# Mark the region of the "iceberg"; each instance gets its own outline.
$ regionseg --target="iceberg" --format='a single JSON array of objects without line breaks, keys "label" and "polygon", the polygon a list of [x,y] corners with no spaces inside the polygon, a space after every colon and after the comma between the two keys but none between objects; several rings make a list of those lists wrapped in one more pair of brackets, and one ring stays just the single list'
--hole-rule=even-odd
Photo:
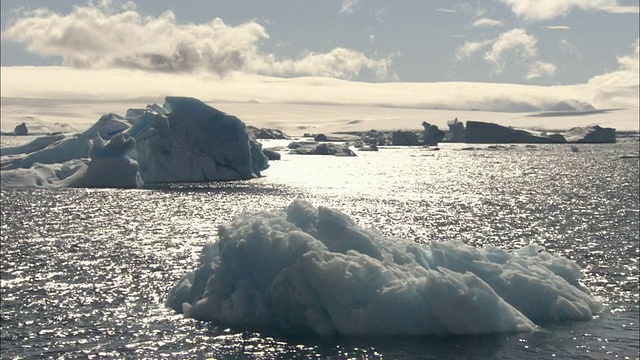
[{"label": "iceberg", "polygon": [[584,127],[575,127],[565,132],[547,135],[546,132],[539,133],[531,130],[517,129],[496,124],[477,121],[467,121],[467,126],[464,130],[466,143],[616,143],[616,130],[613,128],[603,128],[597,125]]},{"label": "iceberg", "polygon": [[294,142],[291,142],[288,146],[290,154],[309,155],[329,155],[349,157],[358,156],[350,149],[348,144],[321,143],[308,141],[298,141]]},{"label": "iceberg", "polygon": [[105,114],[90,128],[84,132],[67,135],[57,135],[38,138],[26,145],[2,149],[1,173],[2,185],[12,187],[58,187],[67,186],[90,187],[138,187],[146,183],[248,179],[261,176],[260,172],[268,167],[268,159],[262,152],[262,145],[247,134],[245,124],[238,118],[215,109],[194,98],[182,97],[167,97],[164,106],[154,104],[142,109],[129,109],[125,117],[115,114]]},{"label": "iceberg", "polygon": [[62,183],[66,186],[73,187],[108,187],[135,188],[143,185],[144,183],[140,175],[138,163],[125,155],[135,148],[137,142],[127,133],[120,133],[107,142],[103,140],[98,133],[92,142],[90,153],[90,161],[84,167]]},{"label": "iceberg", "polygon": [[612,128],[605,128],[595,125],[596,126],[579,127],[575,127],[562,134],[568,142],[583,143],[616,143],[616,131]]},{"label": "iceberg", "polygon": [[13,132],[15,136],[16,135],[28,135],[29,133],[26,123],[23,122],[15,127]]},{"label": "iceberg", "polygon": [[167,294],[167,305],[187,317],[230,326],[271,331],[307,331],[321,336],[418,335],[456,335],[532,331],[541,323],[564,320],[586,320],[603,310],[601,303],[579,283],[580,268],[568,259],[548,253],[541,247],[532,244],[511,253],[493,246],[476,248],[457,242],[420,244],[409,240],[387,237],[372,229],[363,229],[344,213],[327,207],[315,207],[309,202],[297,200],[282,210],[241,215],[230,223],[220,227],[217,241],[204,245],[197,269],[185,274]]}]

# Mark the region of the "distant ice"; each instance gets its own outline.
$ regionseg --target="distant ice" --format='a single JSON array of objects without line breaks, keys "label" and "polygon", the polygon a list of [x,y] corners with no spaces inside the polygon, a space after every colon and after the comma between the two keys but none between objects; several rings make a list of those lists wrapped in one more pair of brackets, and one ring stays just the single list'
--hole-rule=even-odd
[{"label": "distant ice", "polygon": [[349,147],[347,144],[322,143],[307,141],[296,141],[290,143],[288,146],[290,154],[311,155],[325,155],[344,156],[348,157],[353,156],[357,156]]},{"label": "distant ice", "polygon": [[11,148],[2,149],[1,172],[2,186],[17,187],[55,187],[68,186],[91,187],[137,187],[146,182],[168,182],[247,179],[260,176],[260,172],[268,167],[268,160],[261,150],[261,145],[245,133],[245,124],[236,117],[219,111],[193,98],[177,97],[167,97],[164,107],[154,104],[142,109],[129,109],[126,118],[113,113],[104,115],[92,126],[84,132],[67,135],[52,135],[38,138],[27,144]]},{"label": "distant ice", "polygon": [[564,320],[588,320],[603,307],[580,283],[581,269],[569,259],[547,253],[541,246],[531,245],[511,253],[495,247],[474,248],[459,242],[420,244],[404,239],[385,237],[375,230],[362,228],[340,211],[297,200],[281,211],[246,214],[219,228],[219,240],[204,246],[197,270],[188,273],[172,288],[167,298],[167,305],[186,316],[232,326],[279,331],[311,331],[322,336],[338,334],[358,336],[375,335],[453,335],[531,331],[540,323]]}]

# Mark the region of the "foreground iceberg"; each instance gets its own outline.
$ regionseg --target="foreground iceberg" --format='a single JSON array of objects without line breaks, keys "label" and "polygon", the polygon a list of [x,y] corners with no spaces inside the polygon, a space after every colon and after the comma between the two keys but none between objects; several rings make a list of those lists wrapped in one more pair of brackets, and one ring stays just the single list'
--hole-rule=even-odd
[{"label": "foreground iceberg", "polygon": [[475,248],[458,242],[421,245],[407,240],[385,237],[375,231],[359,228],[354,221],[339,211],[324,207],[315,207],[305,201],[295,201],[282,212],[266,212],[244,215],[219,228],[219,241],[204,246],[198,268],[184,276],[168,294],[167,305],[189,317],[227,325],[275,331],[311,331],[323,336],[338,334],[358,336],[375,335],[441,335],[531,331],[537,322],[590,319],[594,313],[602,311],[602,305],[577,282],[581,275],[579,267],[568,259],[552,255],[534,244],[511,253],[495,247]]},{"label": "foreground iceberg", "polygon": [[114,114],[104,115],[89,129],[81,133],[41,137],[28,144],[13,148],[2,149],[1,175],[2,186],[17,187],[54,187],[69,186],[92,187],[137,187],[146,182],[169,182],[247,179],[260,176],[260,172],[268,167],[268,160],[262,152],[261,145],[246,133],[244,123],[236,117],[217,110],[196,99],[183,97],[167,97],[164,107],[153,104],[144,109],[130,109],[125,117]]}]

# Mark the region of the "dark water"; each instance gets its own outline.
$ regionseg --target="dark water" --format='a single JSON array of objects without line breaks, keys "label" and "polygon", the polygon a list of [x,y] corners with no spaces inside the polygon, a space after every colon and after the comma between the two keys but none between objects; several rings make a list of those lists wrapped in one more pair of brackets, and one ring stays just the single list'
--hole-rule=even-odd
[{"label": "dark water", "polygon": [[[562,145],[497,147],[463,151],[460,145],[444,146],[439,152],[422,149],[384,149],[375,153],[359,153],[358,158],[287,156],[271,165],[260,180],[222,183],[170,184],[139,190],[87,189],[30,190],[2,189],[1,280],[1,358],[308,358],[434,358],[638,358],[639,342],[638,272],[640,211],[638,158],[623,159],[619,156],[638,152],[638,142],[609,145],[581,145],[577,153]],[[195,268],[202,245],[215,238],[217,227],[243,212],[282,208],[297,198],[341,209],[365,226],[377,228],[386,234],[422,242],[459,239],[476,246],[491,244],[511,249],[534,242],[575,261],[584,269],[584,282],[608,307],[592,321],[541,325],[534,333],[446,337],[319,338],[303,334],[275,334],[232,329],[184,318],[163,305],[167,292],[184,273]]]}]

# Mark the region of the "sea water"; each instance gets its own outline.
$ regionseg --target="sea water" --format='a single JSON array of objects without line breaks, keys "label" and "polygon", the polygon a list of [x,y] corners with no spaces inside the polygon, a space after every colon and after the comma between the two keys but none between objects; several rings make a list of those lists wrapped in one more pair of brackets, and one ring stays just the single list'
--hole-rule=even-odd
[{"label": "sea water", "polygon": [[[391,359],[494,358],[560,358],[564,359],[639,358],[638,268],[640,215],[638,158],[623,156],[638,153],[637,140],[615,144],[581,145],[573,149],[565,145],[492,145],[444,144],[438,149],[417,147],[383,148],[377,152],[359,152],[357,157],[286,155],[263,173],[264,177],[247,181],[149,185],[144,189],[129,190],[107,189],[2,189],[0,350],[2,358],[281,358],[387,358]],[[512,250],[533,242],[578,263],[584,271],[583,283],[606,304],[606,310],[591,321],[544,324],[531,333],[438,337],[379,337],[347,338],[258,332],[184,318],[164,305],[167,292],[183,274],[196,268],[202,246],[216,238],[218,226],[245,212],[281,209],[297,198],[339,209],[365,227],[419,242],[460,240],[477,247],[489,244]]]}]

